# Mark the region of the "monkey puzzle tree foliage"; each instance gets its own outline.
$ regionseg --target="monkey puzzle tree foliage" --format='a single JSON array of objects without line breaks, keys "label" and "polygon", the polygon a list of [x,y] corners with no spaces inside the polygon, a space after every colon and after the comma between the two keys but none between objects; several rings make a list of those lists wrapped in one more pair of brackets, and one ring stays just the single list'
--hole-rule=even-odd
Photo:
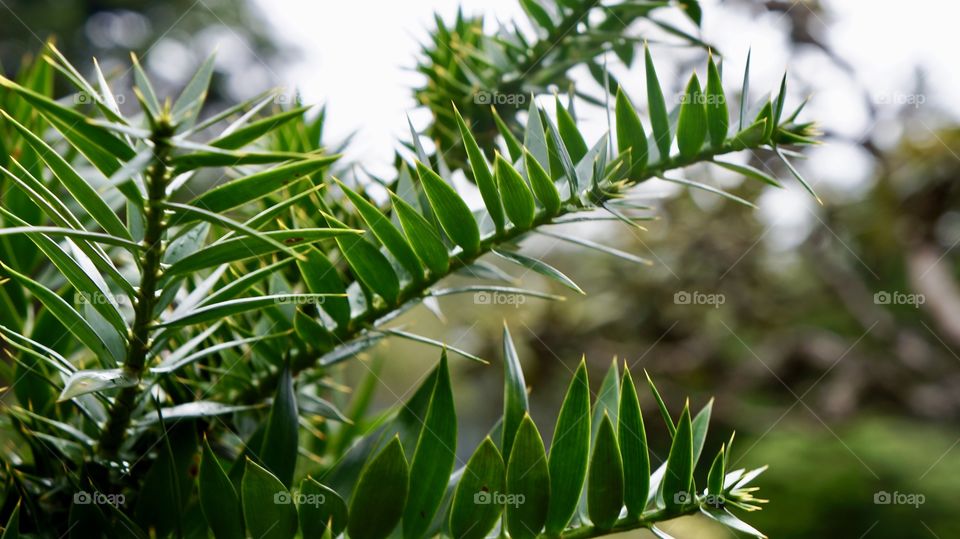
[{"label": "monkey puzzle tree foliage", "polygon": [[[574,373],[548,445],[528,413],[527,387],[508,330],[503,335],[504,401],[502,418],[463,463],[457,457],[456,381],[447,362],[487,360],[396,326],[396,317],[418,304],[433,306],[439,297],[479,293],[557,299],[549,294],[498,282],[509,276],[483,259],[492,256],[555,280],[581,294],[581,288],[559,270],[523,252],[521,239],[564,223],[615,220],[635,229],[642,218],[630,190],[653,177],[750,203],[712,186],[674,177],[671,172],[696,164],[720,166],[777,186],[775,177],[723,158],[740,151],[773,151],[786,162],[794,147],[813,143],[812,127],[784,109],[785,86],[752,108],[744,87],[733,120],[718,67],[709,56],[703,82],[693,73],[676,107],[667,107],[649,48],[644,48],[649,118],[641,118],[630,96],[617,88],[611,96],[611,131],[589,146],[568,104],[555,97],[550,113],[531,100],[526,113],[495,124],[504,152],[489,133],[475,132],[475,110],[460,96],[443,112],[466,160],[448,164],[442,152],[427,155],[416,132],[391,181],[346,184],[331,175],[339,159],[321,144],[323,119],[267,93],[207,118],[201,114],[214,62],[206,61],[176,99],[161,99],[133,59],[135,108],[122,109],[102,72],[85,78],[50,44],[41,61],[26,66],[16,80],[0,79],[3,202],[0,235],[3,372],[12,392],[5,405],[4,494],[5,535],[283,537],[341,535],[359,539],[427,536],[484,537],[497,528],[512,537],[589,537],[642,527],[668,538],[657,523],[698,512],[739,531],[763,536],[730,511],[758,509],[752,482],[764,469],[730,470],[731,442],[710,450],[706,477],[693,477],[704,452],[711,405],[673,415],[649,378],[645,379],[672,440],[659,467],[652,459],[634,377],[614,361],[593,399],[583,362]],[[414,340],[440,349],[440,361],[408,400],[384,414],[368,413],[377,369],[353,392],[346,414],[338,409],[337,365],[389,338]],[[591,63],[609,42],[620,55],[632,55],[635,41],[615,37],[624,27],[598,28],[567,22],[596,46],[561,63]],[[557,3],[522,2],[542,34],[553,36],[557,18],[601,8],[600,3],[567,0]],[[472,208],[451,181],[462,169],[475,181],[483,206]],[[483,35],[481,41],[548,56],[542,46]],[[54,100],[51,81],[59,73],[78,94]],[[626,2],[609,10],[647,17],[650,3]],[[583,242],[633,263],[646,262],[631,254]],[[467,275],[475,282],[461,287],[445,283],[451,274]],[[471,62],[489,60],[486,47],[470,51]]]}]

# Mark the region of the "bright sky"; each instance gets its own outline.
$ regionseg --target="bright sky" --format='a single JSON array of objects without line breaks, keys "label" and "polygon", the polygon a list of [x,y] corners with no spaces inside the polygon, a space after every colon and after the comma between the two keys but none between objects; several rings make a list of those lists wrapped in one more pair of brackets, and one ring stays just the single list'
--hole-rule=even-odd
[{"label": "bright sky", "polygon": [[[857,67],[856,82],[818,53],[802,53],[788,58],[783,35],[788,21],[777,15],[755,17],[740,8],[712,0],[704,0],[704,37],[726,54],[725,79],[727,86],[738,85],[748,47],[753,49],[751,88],[775,89],[785,67],[790,64],[794,102],[812,94],[808,114],[821,120],[825,129],[855,139],[873,135],[878,142],[895,141],[900,128],[893,118],[898,102],[930,108],[934,104],[960,117],[960,64],[955,57],[956,20],[960,20],[960,3],[941,0],[914,0],[907,4],[890,0],[825,0],[829,14],[819,29],[844,60]],[[460,4],[466,13],[484,13],[489,20],[526,19],[517,0],[436,0],[409,2],[370,0],[330,3],[307,0],[256,0],[281,39],[302,52],[298,62],[270,68],[291,87],[294,83],[308,103],[328,103],[329,135],[334,139],[359,130],[349,154],[376,171],[390,162],[399,140],[407,139],[406,115],[420,128],[427,122],[425,111],[415,109],[410,90],[420,79],[412,70],[420,42],[432,25],[435,10],[449,21]],[[826,200],[848,196],[869,181],[871,162],[856,146],[840,143],[813,150],[810,159],[799,165],[820,187]],[[809,199],[796,189],[765,195],[761,201],[761,214],[772,224],[780,223],[771,236],[782,244],[792,244],[798,231],[810,225]],[[606,123],[602,111],[579,107],[591,133],[599,137]],[[630,93],[643,94],[642,68],[618,76]],[[869,125],[861,88],[887,119],[876,126]],[[916,93],[915,80],[918,67],[925,73],[927,88],[921,96]],[[672,79],[669,62],[658,61],[664,83]],[[945,117],[931,115],[930,127]],[[807,10],[802,2],[796,2],[793,10]]]}]

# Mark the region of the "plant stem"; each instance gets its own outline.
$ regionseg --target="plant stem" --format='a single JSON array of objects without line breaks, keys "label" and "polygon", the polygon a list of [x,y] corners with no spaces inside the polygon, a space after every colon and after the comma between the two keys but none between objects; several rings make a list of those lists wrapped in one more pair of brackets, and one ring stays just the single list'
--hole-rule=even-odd
[{"label": "plant stem", "polygon": [[[171,149],[169,138],[174,132],[169,123],[160,118],[151,139],[154,144],[154,158],[146,176],[145,227],[143,243],[144,250],[138,262],[141,274],[141,279],[134,305],[134,320],[128,336],[128,347],[123,369],[126,376],[139,381],[145,370],[147,357],[150,347],[150,327],[154,320],[154,311],[156,306],[158,281],[161,274],[161,263],[164,249],[163,237],[166,226],[162,204],[166,197],[166,189],[170,174],[168,159]],[[121,389],[109,411],[107,422],[98,444],[98,453],[105,459],[115,459],[131,420],[132,412],[141,389],[139,384]]]},{"label": "plant stem", "polygon": [[[384,304],[369,308],[351,321],[348,327],[336,331],[335,335],[341,344],[346,344],[364,331],[372,328],[377,321],[411,301],[419,301],[429,295],[431,287],[447,276],[468,265],[498,246],[509,243],[542,226],[552,224],[554,219],[568,214],[575,209],[568,203],[554,216],[540,211],[529,228],[513,227],[493,234],[483,239],[477,252],[469,255],[462,253],[451,258],[448,272],[441,275],[430,275],[426,278],[409,284],[401,291],[395,304]],[[627,180],[624,189],[662,175],[668,171],[711,160],[716,156],[743,150],[744,143],[734,140],[718,148],[708,147],[698,154],[687,158],[677,155],[649,165],[638,177]],[[247,391],[240,395],[239,402],[255,402],[272,394],[279,372],[272,372],[257,382]],[[315,366],[325,350],[295,355],[291,365],[293,375]],[[615,198],[617,193],[603,193],[594,198],[594,202],[597,206]]]}]

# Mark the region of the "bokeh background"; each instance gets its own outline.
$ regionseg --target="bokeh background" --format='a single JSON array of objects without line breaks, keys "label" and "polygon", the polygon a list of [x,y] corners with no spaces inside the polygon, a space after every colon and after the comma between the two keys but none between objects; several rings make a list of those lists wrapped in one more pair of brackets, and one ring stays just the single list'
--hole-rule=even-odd
[{"label": "bokeh background", "polygon": [[[956,507],[960,492],[960,188],[960,66],[954,55],[959,5],[941,0],[704,1],[703,39],[724,56],[725,83],[737,86],[748,49],[752,49],[752,87],[773,89],[789,65],[791,102],[810,97],[805,115],[819,121],[825,140],[799,165],[824,200],[822,207],[793,183],[777,191],[704,169],[685,172],[718,183],[758,203],[756,211],[713,197],[655,185],[658,218],[645,233],[620,227],[574,227],[560,232],[597,240],[653,260],[649,268],[544,238],[534,238],[529,247],[576,280],[590,295],[561,302],[529,301],[520,307],[479,305],[466,298],[442,300],[443,320],[423,308],[406,314],[402,323],[494,361],[490,367],[456,362],[454,373],[463,447],[473,447],[499,415],[502,398],[500,336],[504,320],[509,325],[525,368],[535,420],[549,433],[569,376],[584,353],[595,388],[613,357],[650,373],[674,406],[688,394],[697,408],[716,396],[711,452],[723,442],[722,433],[737,430],[734,463],[771,466],[759,483],[770,504],[749,521],[775,538],[960,538]],[[417,108],[411,89],[422,83],[413,67],[437,13],[450,20],[460,4],[467,14],[484,14],[489,22],[524,18],[516,0],[434,0],[417,2],[282,0],[191,0],[157,1],[0,0],[0,62],[8,72],[53,34],[72,61],[87,69],[96,55],[107,73],[126,71],[128,50],[136,50],[161,86],[177,89],[209,52],[218,51],[213,109],[277,85],[299,93],[306,102],[326,105],[328,141],[347,145],[347,158],[373,174],[389,172],[394,153],[408,137],[407,118],[423,129],[430,113]],[[436,359],[435,349],[393,341],[347,367],[347,379],[361,380],[372,362],[383,361],[376,406],[386,408],[405,398]],[[685,70],[703,67],[703,51],[673,46],[667,41],[652,44],[666,91],[679,92]],[[664,527],[680,537],[725,537],[729,534],[694,516]],[[643,401],[654,452],[663,456],[668,444],[651,399]],[[643,96],[643,70],[626,70],[611,56],[609,67],[632,95]],[[603,109],[577,104],[590,133],[599,136],[607,124]],[[549,282],[527,274],[523,285],[565,294]],[[576,76],[585,87],[596,86],[585,72]],[[712,305],[683,299],[713,297]]]}]

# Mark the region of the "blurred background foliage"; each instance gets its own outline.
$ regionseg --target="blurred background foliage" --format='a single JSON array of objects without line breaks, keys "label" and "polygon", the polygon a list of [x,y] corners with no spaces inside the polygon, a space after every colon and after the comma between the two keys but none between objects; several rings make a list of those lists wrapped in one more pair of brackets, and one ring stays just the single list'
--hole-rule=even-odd
[{"label": "blurred background foliage", "polygon": [[[853,187],[820,186],[824,207],[805,206],[803,224],[763,212],[749,212],[721,199],[663,192],[647,231],[623,237],[616,248],[652,259],[648,271],[593,250],[574,250],[547,236],[536,242],[548,261],[578,281],[591,296],[554,304],[531,299],[519,308],[441,299],[443,322],[422,307],[404,316],[416,329],[488,358],[499,359],[500,318],[509,320],[532,389],[535,420],[552,425],[567,379],[584,352],[596,384],[614,355],[650,372],[670,403],[689,393],[698,407],[715,395],[715,433],[736,428],[739,448],[733,458],[772,466],[759,482],[771,503],[751,521],[772,537],[960,537],[954,506],[960,490],[960,356],[960,250],[954,249],[959,235],[960,126],[945,125],[935,102],[882,104],[865,90],[858,97],[870,115],[866,137],[827,131],[827,143],[853,148],[865,158],[870,176]],[[260,7],[239,0],[154,2],[6,1],[0,7],[0,58],[8,74],[50,34],[71,59],[84,67],[94,54],[107,70],[120,64],[129,48],[145,55],[145,65],[159,80],[176,87],[210,49],[219,48],[214,101],[225,104],[275,84],[270,66],[313,52],[293,49],[255,14]],[[796,53],[819,55],[840,71],[856,71],[829,48],[830,14],[819,2],[733,1],[726,3],[759,17],[772,14],[786,21],[783,45]],[[502,394],[499,369],[455,362],[453,374],[463,429],[461,447],[474,447],[495,420]],[[383,363],[375,404],[382,408],[404,399],[436,359],[433,349],[392,341],[350,368],[359,383],[373,363]],[[695,517],[665,528],[697,537],[726,536]],[[682,304],[677,293],[723,294],[721,306]],[[920,494],[925,502],[917,506],[877,503],[883,493]],[[645,402],[654,447],[665,447],[666,433],[656,429],[654,402]],[[745,183],[736,189],[750,201],[778,195],[768,189]],[[884,303],[884,295],[922,294],[922,305]],[[557,232],[589,239],[595,231],[578,224]],[[424,104],[427,80],[410,97]],[[758,159],[753,165],[786,173]],[[913,95],[924,96],[922,76]],[[730,178],[717,175],[714,180],[729,187]],[[570,75],[593,83],[588,72]],[[709,439],[708,447],[718,447],[723,440]],[[444,134],[433,133],[442,148]]]}]

